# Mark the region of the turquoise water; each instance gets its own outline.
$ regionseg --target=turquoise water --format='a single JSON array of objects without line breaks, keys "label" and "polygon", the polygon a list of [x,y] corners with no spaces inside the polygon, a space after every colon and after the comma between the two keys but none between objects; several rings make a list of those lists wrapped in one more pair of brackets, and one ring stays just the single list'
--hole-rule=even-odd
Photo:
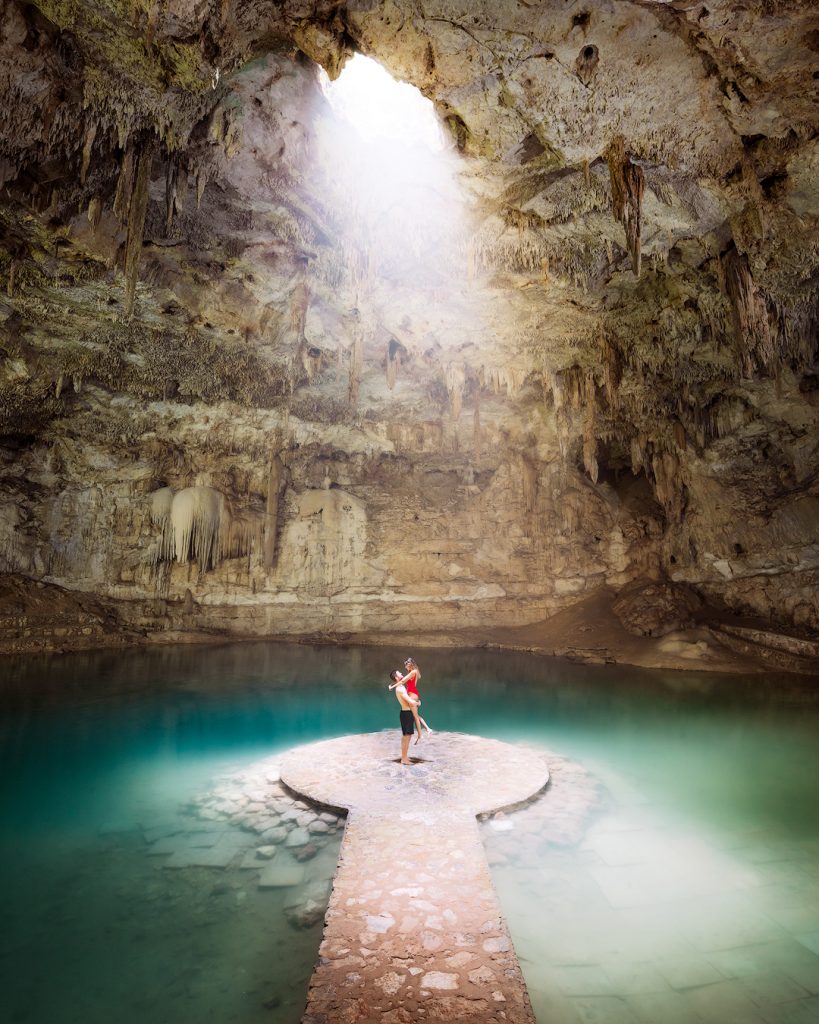
[{"label": "turquoise water", "polygon": [[[423,714],[433,728],[462,730],[505,739],[536,741],[584,764],[606,787],[605,805],[577,850],[552,849],[546,836],[523,856],[514,830],[501,836],[506,861],[494,873],[540,1020],[568,1022],[680,1020],[819,1021],[819,777],[816,771],[819,706],[818,681],[787,677],[739,678],[586,666],[499,652],[421,651]],[[148,853],[145,837],[225,772],[312,739],[397,726],[397,704],[387,692],[388,672],[410,652],[254,643],[203,648],[185,647],[4,661],[0,698],[0,921],[0,972],[7,1020],[20,1022],[267,1021],[286,1024],[299,1018],[322,927],[296,931],[287,924],[281,892],[261,892],[232,870],[167,871]]]}]

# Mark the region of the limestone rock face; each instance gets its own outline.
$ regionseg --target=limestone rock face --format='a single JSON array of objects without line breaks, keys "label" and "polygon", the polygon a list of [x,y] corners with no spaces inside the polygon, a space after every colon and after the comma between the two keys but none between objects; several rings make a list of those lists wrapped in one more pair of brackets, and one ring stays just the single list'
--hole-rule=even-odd
[{"label": "limestone rock face", "polygon": [[[619,610],[632,629],[656,631],[686,617],[667,581],[718,606],[806,634],[819,630],[819,389],[816,255],[819,182],[814,77],[819,28],[813,5],[792,0],[587,4],[391,0],[387,3],[176,0],[123,13],[113,0],[0,0],[0,287],[0,570],[120,601],[133,626],[286,633],[422,630],[537,621],[598,589],[648,580],[657,589],[625,594]],[[432,100],[445,142],[422,164],[401,139],[382,149],[358,137],[327,91],[355,54],[369,55]]]},{"label": "limestone rock face", "polygon": [[694,625],[696,612],[700,609],[702,603],[692,591],[670,585],[666,582],[654,582],[636,581],[621,590],[613,604],[613,610],[625,628],[635,635],[661,637],[678,630],[686,629]]}]

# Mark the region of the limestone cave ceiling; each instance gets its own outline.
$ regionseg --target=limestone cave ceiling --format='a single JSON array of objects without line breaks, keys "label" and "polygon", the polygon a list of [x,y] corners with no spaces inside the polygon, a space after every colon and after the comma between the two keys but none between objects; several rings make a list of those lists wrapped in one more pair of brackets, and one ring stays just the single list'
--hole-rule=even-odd
[{"label": "limestone cave ceiling", "polygon": [[[550,466],[565,494],[591,489],[603,501],[650,509],[641,529],[655,566],[718,593],[731,604],[819,626],[811,593],[819,560],[817,297],[819,154],[816,135],[819,20],[814,3],[789,0],[469,0],[323,2],[240,0],[0,0],[0,352],[0,431],[9,456],[4,471],[6,568],[61,576],[36,556],[37,508],[90,466],[104,489],[125,457],[140,463],[143,489],[197,484],[197,452],[244,453],[247,479],[210,478],[223,492],[265,495],[266,481],[252,469],[281,454],[294,481],[319,487],[327,468],[291,455],[300,446],[329,460],[391,446],[394,455],[459,457],[475,489],[502,456],[522,480],[523,505],[547,499],[526,493]],[[366,54],[431,99],[448,135],[452,185],[406,179],[420,193],[425,217],[402,221],[402,210],[352,196],[358,167],[321,135],[333,116],[319,78],[319,66],[334,80],[354,53]],[[610,563],[587,571],[598,582],[614,572]]]}]

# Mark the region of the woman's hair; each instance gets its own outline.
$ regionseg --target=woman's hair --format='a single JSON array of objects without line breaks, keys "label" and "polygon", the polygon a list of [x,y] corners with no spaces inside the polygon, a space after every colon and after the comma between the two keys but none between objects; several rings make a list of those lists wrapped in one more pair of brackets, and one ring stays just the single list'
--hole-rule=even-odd
[{"label": "woman's hair", "polygon": [[395,682],[398,678],[400,675],[400,673],[398,669],[394,670],[390,673],[390,679]]}]

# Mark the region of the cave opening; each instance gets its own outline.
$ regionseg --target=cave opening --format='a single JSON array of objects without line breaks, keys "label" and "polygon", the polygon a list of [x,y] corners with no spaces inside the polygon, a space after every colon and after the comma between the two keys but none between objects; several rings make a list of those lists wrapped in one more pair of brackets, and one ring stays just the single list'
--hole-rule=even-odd
[{"label": "cave opening", "polygon": [[321,93],[327,103],[315,106],[316,172],[346,241],[364,269],[357,281],[363,304],[371,303],[380,280],[389,279],[404,290],[438,284],[463,264],[460,242],[467,210],[454,146],[433,105],[414,85],[396,80],[379,62],[358,52],[351,57],[334,81],[321,67],[318,71]]}]

